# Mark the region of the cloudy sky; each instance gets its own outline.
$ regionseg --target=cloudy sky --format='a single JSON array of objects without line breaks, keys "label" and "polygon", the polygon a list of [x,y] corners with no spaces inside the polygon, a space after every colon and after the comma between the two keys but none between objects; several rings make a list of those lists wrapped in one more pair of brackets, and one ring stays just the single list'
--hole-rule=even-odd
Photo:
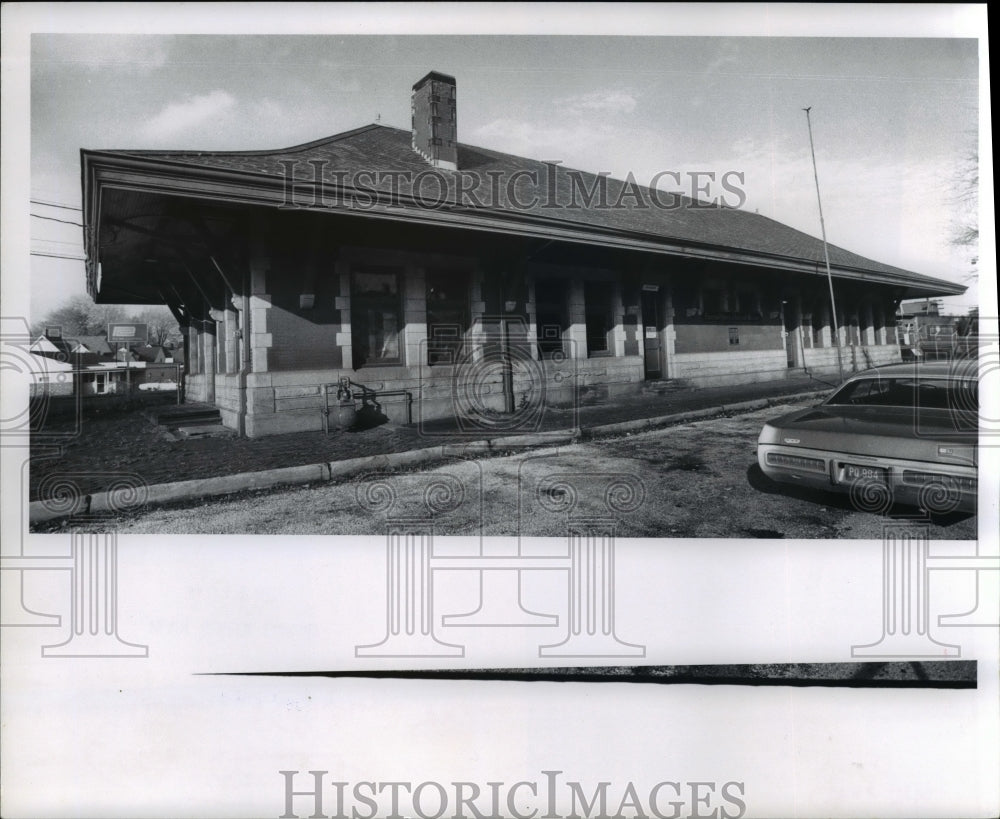
[{"label": "cloudy sky", "polygon": [[[53,257],[81,255],[80,228],[52,220],[79,221],[81,213],[52,205],[80,206],[79,148],[166,149],[270,149],[306,142],[373,122],[409,128],[409,87],[432,68],[457,77],[459,138],[463,142],[622,177],[630,172],[643,184],[660,171],[742,172],[746,207],[818,236],[819,226],[804,106],[810,106],[828,238],[832,242],[886,263],[973,285],[965,296],[947,300],[952,309],[963,312],[977,301],[976,283],[968,281],[971,252],[949,244],[956,226],[969,218],[959,182],[977,148],[980,65],[977,40],[960,37],[642,36],[299,35],[81,34],[34,34],[30,41],[30,174],[31,298],[33,318],[85,287],[82,261]],[[168,19],[150,31],[171,31]],[[821,24],[803,32],[822,34]]]}]

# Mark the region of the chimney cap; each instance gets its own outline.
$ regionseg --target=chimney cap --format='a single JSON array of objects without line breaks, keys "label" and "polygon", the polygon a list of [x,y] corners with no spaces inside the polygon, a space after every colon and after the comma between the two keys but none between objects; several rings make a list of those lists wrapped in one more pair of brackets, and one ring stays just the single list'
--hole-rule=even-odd
[{"label": "chimney cap", "polygon": [[416,91],[428,82],[433,81],[441,81],[456,85],[455,77],[435,71],[431,71],[412,86],[412,90]]}]

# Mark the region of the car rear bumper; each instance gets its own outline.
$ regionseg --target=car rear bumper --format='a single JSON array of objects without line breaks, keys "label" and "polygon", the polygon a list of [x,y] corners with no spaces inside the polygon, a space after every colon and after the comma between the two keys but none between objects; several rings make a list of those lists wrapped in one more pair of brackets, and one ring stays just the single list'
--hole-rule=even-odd
[{"label": "car rear bumper", "polygon": [[893,458],[879,458],[772,444],[759,443],[757,449],[758,464],[765,475],[775,481],[823,490],[849,493],[860,509],[871,511],[889,507],[887,501],[913,505],[938,513],[960,510],[976,512],[978,489],[977,470],[970,466],[937,464]]}]

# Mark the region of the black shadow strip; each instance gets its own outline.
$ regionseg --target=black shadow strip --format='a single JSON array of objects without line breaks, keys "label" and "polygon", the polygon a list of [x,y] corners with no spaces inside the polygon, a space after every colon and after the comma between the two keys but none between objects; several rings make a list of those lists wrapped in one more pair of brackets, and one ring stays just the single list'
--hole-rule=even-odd
[{"label": "black shadow strip", "polygon": [[977,689],[977,660],[932,660],[923,661],[817,663],[787,663],[726,665],[604,666],[406,670],[332,670],[328,671],[272,670],[229,672],[209,672],[205,675],[245,676],[350,678],[401,680],[507,681],[526,682],[662,684],[675,684],[863,688]]}]

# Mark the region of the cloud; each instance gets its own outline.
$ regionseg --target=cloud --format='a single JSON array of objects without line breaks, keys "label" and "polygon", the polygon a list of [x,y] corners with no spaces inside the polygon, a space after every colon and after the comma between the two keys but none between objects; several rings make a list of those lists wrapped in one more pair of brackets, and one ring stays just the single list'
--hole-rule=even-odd
[{"label": "cloud", "polygon": [[[819,173],[826,230],[829,242],[870,258],[926,274],[954,280],[956,270],[965,264],[949,241],[954,221],[961,212],[961,206],[942,195],[932,200],[926,192],[948,190],[952,176],[950,168],[931,158],[921,159],[902,153],[894,160],[859,157],[819,157]],[[695,166],[716,172],[718,178],[727,171],[741,171],[745,180],[741,187],[747,197],[742,209],[760,213],[818,238],[821,232],[811,157],[807,146],[791,147],[786,140],[742,137],[731,143],[724,156],[699,158]]]},{"label": "cloud", "polygon": [[607,124],[595,123],[585,129],[576,124],[556,125],[541,125],[533,122],[508,118],[499,118],[475,129],[471,142],[518,155],[541,159],[561,160],[571,163],[580,161],[579,157],[593,153],[598,157],[609,155],[606,146],[617,141],[622,134]]},{"label": "cloud", "polygon": [[596,112],[614,114],[629,114],[635,110],[637,103],[637,97],[632,92],[611,90],[609,91],[597,91],[558,99],[554,102],[561,113],[579,116]]},{"label": "cloud", "polygon": [[168,138],[187,135],[207,123],[217,121],[219,117],[227,115],[236,107],[236,99],[226,91],[214,90],[207,94],[190,96],[183,100],[169,103],[143,126],[140,133],[144,139],[155,142]]},{"label": "cloud", "polygon": [[718,55],[711,60],[705,69],[705,74],[711,74],[722,73],[722,70],[730,67],[736,65],[738,61],[739,49],[737,45],[731,40],[723,40]]},{"label": "cloud", "polygon": [[69,64],[90,71],[99,71],[105,69],[122,69],[132,73],[144,73],[166,66],[169,55],[171,38],[160,35],[91,34],[45,34],[35,36],[39,38],[33,54],[33,62],[56,65]]},{"label": "cloud", "polygon": [[590,170],[605,170],[616,174],[621,169],[609,166],[609,157],[620,157],[626,154],[630,139],[635,140],[643,130],[622,119],[637,109],[639,95],[624,89],[604,89],[556,99],[543,113],[544,119],[501,117],[475,128],[471,135],[471,142],[522,156],[563,161],[570,165]]}]

